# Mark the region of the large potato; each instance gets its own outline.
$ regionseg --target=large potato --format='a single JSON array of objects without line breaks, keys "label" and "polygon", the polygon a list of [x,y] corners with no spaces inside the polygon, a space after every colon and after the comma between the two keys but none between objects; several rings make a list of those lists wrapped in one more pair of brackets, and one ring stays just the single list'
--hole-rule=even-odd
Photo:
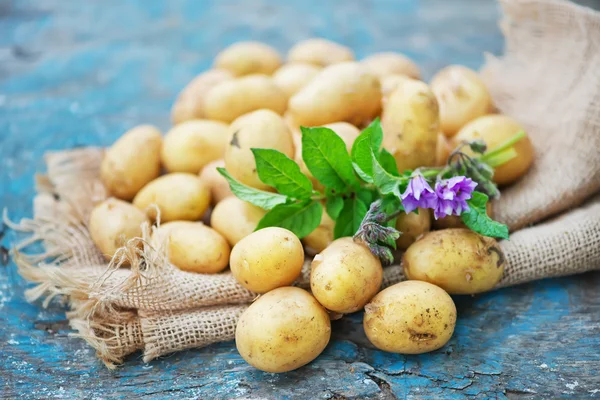
[{"label": "large potato", "polygon": [[298,368],[315,359],[324,349],[330,340],[331,332],[330,320],[326,311],[309,293],[302,289],[294,287],[283,287],[274,290],[258,298],[241,316],[236,327],[235,341],[238,352],[249,364],[263,371],[277,373],[290,371]]},{"label": "large potato", "polygon": [[280,55],[274,48],[263,43],[250,41],[234,43],[219,53],[215,60],[215,67],[227,70],[238,76],[253,74],[264,74],[269,75],[279,68],[282,62]]},{"label": "large potato", "polygon": [[488,291],[495,287],[503,275],[505,262],[505,257],[499,245],[494,239],[480,235],[468,229],[448,229],[430,232],[412,244],[404,254],[402,262],[405,275],[409,279],[427,281],[442,288],[451,294],[473,294]]},{"label": "large potato", "polygon": [[300,63],[285,64],[274,73],[273,78],[274,82],[279,86],[288,97],[291,97],[307,84],[320,72],[321,68],[312,64]]},{"label": "large potato", "polygon": [[225,164],[224,160],[220,159],[207,164],[202,170],[200,174],[200,178],[209,189],[211,193],[212,204],[216,204],[220,202],[225,198],[233,195],[233,194],[227,181],[217,170],[218,167],[224,168]]},{"label": "large potato", "polygon": [[395,75],[388,75],[381,78],[380,79],[382,95],[382,104],[385,109],[386,105],[390,95],[401,83],[410,78],[404,75],[393,74]]},{"label": "large potato", "polygon": [[281,115],[284,113],[287,107],[287,96],[274,82],[271,77],[264,75],[249,75],[237,79],[221,83],[208,92],[205,102],[205,111],[208,119],[223,121],[229,123],[244,114],[260,109],[269,109]]},{"label": "large potato", "polygon": [[449,157],[452,152],[452,146],[450,142],[442,132],[440,132],[437,137],[436,158],[436,166],[445,166],[447,163]]},{"label": "large potato", "polygon": [[437,137],[439,130],[439,123],[438,104],[435,97],[426,84],[416,80],[408,79],[398,83],[396,89],[389,95],[382,116],[382,127],[384,135],[383,146],[394,155],[399,171],[417,168],[423,166],[433,166],[436,162],[436,155]]},{"label": "large potato", "polygon": [[227,144],[228,134],[228,125],[219,121],[201,120],[190,120],[175,126],[164,136],[161,154],[161,159],[164,166],[169,172],[187,172],[196,174],[200,172],[205,165],[212,161],[222,158]]},{"label": "large potato", "polygon": [[419,68],[414,62],[407,57],[399,53],[391,52],[374,53],[360,62],[364,65],[374,74],[380,78],[391,75],[404,75],[414,79],[420,79],[421,76]]},{"label": "large potato", "polygon": [[110,260],[118,248],[124,246],[129,239],[142,236],[142,223],[149,223],[148,217],[141,211],[129,203],[113,198],[109,198],[94,207],[90,215],[89,224],[88,228],[92,239],[105,258]]},{"label": "large potato", "polygon": [[125,200],[131,200],[141,188],[160,175],[160,152],[162,140],[160,131],[151,125],[140,125],[128,131],[111,146],[105,153],[101,164],[100,175],[103,184],[112,196]]},{"label": "large potato", "polygon": [[287,56],[289,62],[294,63],[308,63],[323,67],[342,62],[354,60],[354,55],[351,49],[347,47],[325,39],[313,38],[299,42],[290,49]]},{"label": "large potato", "polygon": [[402,233],[400,237],[396,242],[398,249],[405,250],[422,235],[431,230],[431,216],[429,210],[419,208],[417,214],[413,212],[407,214],[405,213],[401,213],[396,220],[396,229]]},{"label": "large potato", "polygon": [[140,190],[133,200],[133,204],[140,209],[146,211],[150,217],[154,219],[157,215],[155,207],[160,210],[160,220],[164,222],[176,220],[187,220],[194,221],[200,219],[207,209],[210,203],[210,191],[196,175],[187,173],[171,173],[160,177],[147,184],[145,187]]},{"label": "large potato", "polygon": [[440,348],[448,342],[454,331],[457,313],[455,305],[451,297],[442,289],[426,282],[414,281],[405,281],[386,288],[374,297],[372,301],[365,306],[363,324],[366,335],[373,345],[382,350],[395,353],[410,354],[418,354],[432,351]]},{"label": "large potato", "polygon": [[210,222],[211,227],[224,236],[231,245],[234,245],[253,232],[256,228],[259,222],[266,213],[266,211],[251,204],[241,200],[234,196],[230,196],[219,202],[212,211]]},{"label": "large potato", "polygon": [[335,223],[327,213],[323,211],[320,225],[315,230],[302,239],[307,248],[307,252],[314,254],[318,253],[322,251],[333,242],[334,238],[333,232],[335,225]]},{"label": "large potato", "polygon": [[258,293],[265,293],[278,287],[287,286],[293,283],[300,274],[304,261],[304,253],[301,241],[289,230],[276,227],[270,227],[256,231],[239,241],[232,249],[230,260],[230,267],[233,275],[240,284],[252,291]]},{"label": "large potato", "polygon": [[382,283],[383,271],[379,259],[372,254],[366,245],[356,242],[350,237],[344,237],[336,240],[320,253],[315,256],[311,265],[310,284],[312,293],[323,306],[330,310],[340,313],[350,313],[360,310],[379,290]]},{"label": "large potato", "polygon": [[380,113],[381,107],[381,90],[379,80],[363,66],[356,62],[345,62],[326,67],[310,82],[292,97],[290,98],[288,111],[297,123],[303,126],[318,126],[334,122],[343,121],[349,122],[355,125],[360,125],[370,121]]}]

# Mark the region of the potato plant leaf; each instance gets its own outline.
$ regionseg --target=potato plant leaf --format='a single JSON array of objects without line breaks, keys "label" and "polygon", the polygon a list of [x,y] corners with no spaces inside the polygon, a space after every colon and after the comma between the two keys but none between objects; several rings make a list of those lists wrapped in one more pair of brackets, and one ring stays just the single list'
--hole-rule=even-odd
[{"label": "potato plant leaf", "polygon": [[256,189],[243,184],[231,176],[225,168],[217,168],[217,170],[228,182],[231,190],[235,196],[254,205],[264,209],[269,210],[278,205],[285,204],[290,200],[287,196],[275,193],[268,192]]},{"label": "potato plant leaf", "polygon": [[363,201],[357,197],[344,200],[344,205],[336,221],[334,229],[334,238],[346,237],[354,235],[358,230],[368,210],[368,206]]},{"label": "potato plant leaf", "polygon": [[384,170],[390,174],[394,176],[400,176],[397,165],[396,161],[393,155],[384,148],[382,148],[379,157],[379,161]]},{"label": "potato plant leaf", "polygon": [[262,182],[275,188],[280,193],[298,199],[310,199],[313,191],[312,183],[308,177],[302,173],[298,164],[284,154],[274,149],[260,149],[254,148],[252,149],[255,159],[258,176]]},{"label": "potato plant leaf", "polygon": [[344,199],[339,196],[332,196],[327,198],[326,203],[326,209],[327,213],[333,220],[337,219],[344,205]]},{"label": "potato plant leaf", "polygon": [[300,203],[288,204],[279,204],[272,209],[260,220],[256,230],[274,226],[288,229],[301,239],[308,235],[319,226],[321,220],[323,209],[321,204],[316,201],[309,201]]},{"label": "potato plant leaf", "polygon": [[509,232],[507,226],[491,219],[487,214],[486,209],[486,205],[488,200],[488,196],[480,192],[476,191],[472,193],[472,198],[467,201],[470,210],[461,214],[461,218],[467,227],[476,232],[482,235],[492,237],[505,239],[509,239]]},{"label": "potato plant leaf", "polygon": [[371,154],[372,159],[373,181],[383,195],[391,194],[395,195],[399,200],[401,197],[401,186],[407,185],[407,179],[404,177],[399,177],[392,175],[384,169],[373,152]]},{"label": "potato plant leaf", "polygon": [[365,177],[372,177],[373,173],[372,169],[371,152],[374,151],[377,155],[382,144],[383,138],[383,133],[379,118],[376,118],[368,127],[364,129],[354,142],[351,151],[352,160],[355,165],[361,172],[356,171],[362,179],[371,184],[373,180]]}]

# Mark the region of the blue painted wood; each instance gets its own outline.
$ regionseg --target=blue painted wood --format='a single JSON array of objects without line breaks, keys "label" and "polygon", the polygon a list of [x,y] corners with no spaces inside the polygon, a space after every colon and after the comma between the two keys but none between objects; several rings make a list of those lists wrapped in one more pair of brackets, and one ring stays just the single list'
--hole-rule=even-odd
[{"label": "blue painted wood", "polygon": [[[418,61],[427,77],[446,64],[459,63],[476,68],[483,63],[482,51],[501,53],[502,40],[495,23],[499,15],[492,1],[397,0],[345,1],[299,0],[290,1],[246,0],[225,1],[91,0],[83,2],[60,0],[0,1],[0,206],[7,206],[13,219],[31,215],[34,172],[43,170],[43,152],[83,145],[108,145],[130,126],[148,121],[165,129],[169,126],[168,111],[176,93],[192,77],[209,66],[214,55],[226,45],[245,38],[266,41],[283,51],[299,39],[317,35],[340,41],[354,48],[359,57],[379,50],[401,50]],[[370,346],[362,331],[360,313],[334,323],[334,339],[318,360],[299,370],[281,375],[262,373],[246,365],[229,342],[173,355],[144,365],[139,354],[133,355],[117,372],[106,371],[83,341],[69,337],[63,310],[56,304],[46,311],[23,300],[24,283],[12,264],[0,269],[0,391],[3,398],[89,398],[164,397],[216,399],[240,397],[249,398],[506,398],[600,397],[600,273],[538,282],[474,297],[456,297],[460,317],[454,337],[446,347],[429,355],[405,356],[384,353]],[[8,233],[1,241],[7,247],[16,238]]]}]

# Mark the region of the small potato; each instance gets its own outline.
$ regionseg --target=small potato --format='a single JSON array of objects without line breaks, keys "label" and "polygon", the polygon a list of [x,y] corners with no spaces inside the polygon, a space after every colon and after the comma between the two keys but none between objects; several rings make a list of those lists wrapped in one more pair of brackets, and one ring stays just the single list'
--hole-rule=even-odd
[{"label": "small potato", "polygon": [[228,125],[219,121],[201,120],[190,120],[175,126],[164,136],[161,154],[161,159],[164,166],[169,172],[186,172],[196,174],[200,172],[205,165],[212,161],[222,158],[227,144],[228,135],[227,137]]},{"label": "small potato", "polygon": [[124,246],[129,239],[142,236],[142,223],[149,223],[148,217],[141,211],[129,203],[113,198],[109,198],[94,207],[90,215],[89,224],[89,230],[91,238],[107,260],[110,260],[118,248]]},{"label": "small potato", "polygon": [[373,119],[381,112],[381,90],[379,80],[363,66],[356,62],[345,62],[326,67],[312,80],[289,100],[288,110],[296,122],[303,126],[319,126],[333,122],[342,121],[350,122],[354,125],[360,125]]},{"label": "small potato", "polygon": [[313,38],[299,42],[290,49],[288,53],[287,58],[290,63],[308,63],[323,67],[342,62],[354,60],[354,55],[351,49],[347,47],[325,39]]},{"label": "small potato", "polygon": [[445,166],[449,157],[452,152],[452,146],[450,142],[442,132],[440,132],[437,137],[436,158],[436,166]]},{"label": "small potato", "polygon": [[232,249],[230,260],[230,267],[233,275],[240,284],[250,290],[257,293],[265,293],[278,287],[291,285],[300,274],[304,261],[304,252],[300,240],[289,230],[276,227],[268,227],[252,233],[238,242]]},{"label": "small potato", "polygon": [[478,74],[474,71],[466,67],[457,65],[451,65],[439,71],[432,79],[430,86],[437,99],[439,104],[440,122],[440,129],[449,137],[454,136],[464,125],[478,117],[487,114],[492,106],[492,100],[487,88],[482,81]]},{"label": "small potato", "polygon": [[428,233],[409,247],[403,257],[402,263],[405,275],[408,279],[426,281],[439,286],[451,294],[474,294],[483,292],[493,289],[501,278],[504,271],[505,257],[499,245],[494,239],[480,235],[468,229],[446,229]]},{"label": "small potato", "polygon": [[[468,141],[476,139],[481,139],[486,142],[488,148],[488,152],[496,148],[516,134],[525,129],[517,122],[508,116],[495,114],[479,117],[462,128],[458,134],[453,138],[453,143],[456,145],[463,141]],[[493,179],[498,185],[506,185],[516,181],[526,173],[533,162],[534,156],[534,150],[530,139],[526,136],[514,145],[517,156],[499,167],[495,168]],[[464,148],[464,152],[468,154],[472,154],[468,148]]]},{"label": "small potato", "polygon": [[380,79],[382,95],[382,102],[384,109],[387,102],[390,95],[401,83],[410,78],[405,75],[388,75],[381,78]]},{"label": "small potato", "polygon": [[241,200],[234,196],[230,196],[219,202],[212,211],[210,222],[211,227],[225,237],[232,246],[253,232],[256,228],[259,222],[266,213],[266,211],[251,204]]},{"label": "small potato", "polygon": [[270,109],[280,115],[284,113],[287,107],[287,96],[274,82],[271,77],[264,75],[249,75],[240,78],[222,83],[214,88],[206,95],[205,108],[206,115],[208,119],[223,121],[229,123],[244,114],[260,109]]},{"label": "small potato", "polygon": [[435,97],[426,84],[416,80],[406,80],[399,83],[396,89],[390,94],[382,114],[382,127],[384,135],[383,145],[395,158],[399,171],[417,168],[423,166],[433,166],[436,162],[436,155],[437,137],[439,130],[439,123],[438,104]]},{"label": "small potato", "polygon": [[312,64],[296,63],[284,65],[275,72],[273,76],[273,81],[281,88],[288,98],[292,96],[305,86],[320,72],[321,68]]},{"label": "small potato", "polygon": [[246,114],[235,120],[229,127],[228,142],[224,158],[227,170],[239,181],[254,188],[265,190],[271,190],[271,188],[260,180],[257,173],[255,159],[251,148],[268,148],[278,150],[293,159],[294,153],[293,139],[283,119],[272,111],[263,109]]},{"label": "small potato", "polygon": [[405,354],[419,354],[429,352],[440,348],[446,344],[453,334],[456,322],[457,313],[455,305],[452,299],[444,290],[427,282],[415,281],[403,281],[385,289],[375,296],[371,302],[365,306],[363,324],[366,335],[372,344],[379,349],[389,352]]},{"label": "small potato", "polygon": [[160,211],[160,217],[161,221],[166,222],[176,220],[185,220],[194,221],[200,219],[207,209],[210,203],[210,192],[208,188],[196,175],[187,173],[171,173],[160,177],[147,184],[145,187],[140,190],[133,200],[133,204],[140,209],[147,212],[149,216],[153,219],[157,218],[156,209],[151,205],[155,205]]},{"label": "small potato", "polygon": [[143,186],[152,180],[158,177],[160,173],[160,152],[162,140],[160,131],[155,127],[148,125],[140,125],[128,131],[111,146],[105,153],[101,164],[100,177],[103,184],[110,194],[122,200],[131,200]]},{"label": "small potato", "polygon": [[225,164],[224,160],[220,159],[207,164],[202,170],[200,174],[200,180],[210,189],[212,204],[215,205],[222,201],[225,197],[233,196],[227,181],[216,169],[220,167],[224,168]]},{"label": "small potato", "polygon": [[283,287],[274,290],[258,298],[241,316],[236,327],[235,339],[238,352],[249,364],[262,371],[278,373],[294,370],[312,361],[324,350],[330,339],[331,333],[330,319],[326,311],[309,293],[302,289],[294,287]]},{"label": "small potato", "polygon": [[403,75],[415,79],[420,79],[421,76],[419,68],[414,62],[407,57],[399,53],[391,52],[374,53],[360,62],[364,65],[374,74],[380,78],[391,75]]},{"label": "small potato", "polygon": [[396,241],[398,249],[405,250],[422,235],[431,230],[431,216],[428,209],[418,209],[418,214],[412,212],[408,214],[402,213],[399,215],[396,221],[396,229],[402,232],[401,237]]},{"label": "small potato", "polygon": [[[438,230],[442,229],[457,228],[466,228],[466,226],[462,220],[460,216],[449,215],[445,217],[437,220],[433,219],[432,224],[434,229]],[[486,205],[486,214],[491,218],[493,218],[493,212],[492,203],[488,202]],[[433,215],[433,210],[431,210],[431,215]]]},{"label": "small potato", "polygon": [[281,66],[282,62],[280,55],[274,48],[263,43],[247,41],[235,43],[226,48],[218,54],[215,60],[215,68],[219,68],[227,70],[237,76],[253,74],[263,74],[270,75]]},{"label": "small potato", "polygon": [[378,258],[374,256],[364,244],[355,241],[350,237],[345,237],[336,240],[320,253],[315,256],[311,265],[310,284],[312,293],[319,302],[328,309],[340,313],[351,313],[360,310],[381,288],[383,273],[382,267]]},{"label": "small potato", "polygon": [[335,223],[327,213],[323,211],[320,225],[315,230],[302,239],[307,248],[307,252],[314,254],[321,252],[334,241],[334,237],[333,231],[334,229]]}]

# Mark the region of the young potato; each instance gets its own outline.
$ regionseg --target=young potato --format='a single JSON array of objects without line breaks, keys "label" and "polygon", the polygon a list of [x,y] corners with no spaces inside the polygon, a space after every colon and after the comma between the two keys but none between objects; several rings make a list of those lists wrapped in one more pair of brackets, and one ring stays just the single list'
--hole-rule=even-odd
[{"label": "young potato", "polygon": [[335,223],[327,213],[323,211],[320,225],[302,240],[307,248],[307,252],[314,254],[321,252],[334,241],[334,236],[333,232]]},{"label": "young potato", "polygon": [[453,149],[450,142],[442,132],[439,132],[437,137],[436,156],[436,166],[443,166],[447,164],[447,161]]},{"label": "young potato", "polygon": [[[434,218],[432,224],[434,229],[438,230],[442,229],[457,228],[466,228],[466,226],[462,220],[460,216],[449,215],[448,216],[435,220]],[[486,205],[486,214],[491,218],[493,218],[493,212],[492,203],[488,202]],[[431,215],[433,215],[433,210],[431,210]]]},{"label": "young potato", "polygon": [[300,274],[304,261],[304,251],[300,240],[289,230],[276,227],[269,227],[254,232],[241,240],[233,247],[230,258],[230,266],[232,274],[241,285],[256,293],[265,293],[278,287],[291,285]]},{"label": "young potato", "polygon": [[432,79],[430,86],[437,99],[439,104],[440,122],[440,129],[449,137],[455,135],[464,125],[478,117],[487,114],[492,106],[492,100],[487,88],[482,81],[478,74],[474,71],[466,67],[457,65],[451,65],[439,71]]},{"label": "young potato", "polygon": [[313,38],[299,42],[289,50],[287,58],[290,63],[308,63],[323,67],[342,62],[354,60],[354,54],[350,48],[328,40],[319,38]]},{"label": "young potato", "polygon": [[350,122],[354,125],[360,125],[371,120],[379,114],[381,109],[381,90],[379,80],[363,66],[356,62],[344,62],[326,67],[312,80],[289,100],[288,110],[296,122],[303,126],[319,126],[333,122],[342,121]]},{"label": "young potato", "polygon": [[420,79],[421,76],[419,68],[414,62],[407,57],[399,53],[391,52],[383,52],[370,55],[361,61],[371,72],[380,78],[391,75],[403,75],[415,79]]},{"label": "young potato", "polygon": [[144,211],[153,219],[157,218],[155,206],[160,210],[160,218],[162,222],[166,222],[176,220],[185,220],[194,221],[200,219],[207,209],[210,203],[210,192],[207,186],[201,181],[197,175],[186,173],[171,173],[160,177],[149,183],[140,190],[133,200],[133,205]]},{"label": "young potato", "polygon": [[140,125],[128,131],[122,136],[105,152],[100,169],[100,177],[103,184],[111,195],[122,200],[131,200],[143,186],[160,175],[160,152],[162,140],[160,130],[150,125]]},{"label": "young potato", "polygon": [[438,104],[435,97],[426,84],[418,80],[407,79],[399,83],[396,89],[390,94],[382,115],[382,127],[384,134],[383,146],[393,155],[400,171],[417,168],[423,166],[433,166],[436,162],[437,135],[439,131],[439,123]]},{"label": "young potato", "polygon": [[263,74],[270,75],[282,65],[281,55],[272,47],[260,42],[247,41],[235,43],[231,45],[219,53],[216,58],[214,64],[215,68],[219,68],[227,70],[237,76],[253,74]]},{"label": "young potato", "polygon": [[307,84],[320,72],[321,68],[312,64],[300,63],[285,64],[275,72],[273,76],[273,81],[281,88],[288,98],[292,96]]},{"label": "young potato", "polygon": [[366,245],[355,241],[350,237],[345,237],[336,240],[320,253],[315,256],[311,264],[310,285],[313,294],[320,304],[332,311],[340,313],[351,313],[360,310],[381,288],[383,272],[379,259],[372,254]]},{"label": "young potato", "polygon": [[190,120],[175,126],[164,136],[161,154],[161,160],[165,168],[170,172],[185,172],[197,174],[201,171],[203,167],[212,161],[222,158],[227,145],[228,133],[228,125],[219,121],[201,120]]},{"label": "young potato", "polygon": [[505,257],[500,247],[494,239],[480,235],[468,229],[457,228],[430,232],[412,244],[404,254],[402,262],[405,275],[408,279],[425,281],[435,284],[451,294],[474,294],[484,292],[494,288],[504,273]]},{"label": "young potato", "polygon": [[235,120],[229,127],[228,142],[224,158],[227,170],[239,181],[254,188],[265,190],[271,190],[270,186],[263,183],[258,176],[254,157],[251,148],[268,148],[277,150],[292,158],[294,157],[294,147],[292,137],[285,123],[281,117],[272,111],[263,109],[246,114]]},{"label": "young potato", "polygon": [[142,236],[142,224],[150,222],[147,216],[141,211],[129,203],[113,198],[109,198],[94,207],[90,215],[89,224],[89,230],[91,238],[107,260],[110,260],[118,248],[124,246],[129,239]]},{"label": "young potato", "polygon": [[379,349],[389,352],[405,354],[419,354],[429,352],[440,348],[446,344],[453,334],[456,322],[457,313],[455,305],[452,299],[444,290],[427,282],[415,281],[403,281],[385,289],[375,296],[371,302],[365,306],[363,324],[366,335],[372,344]]},{"label": "young potato", "polygon": [[330,339],[331,333],[331,328],[329,316],[324,308],[309,293],[302,289],[294,287],[282,287],[269,292],[254,301],[241,316],[236,327],[235,339],[238,352],[249,364],[262,371],[278,373],[294,370],[312,361],[324,350]]},{"label": "young potato", "polygon": [[205,103],[205,111],[208,119],[223,121],[229,123],[244,114],[260,109],[270,109],[280,115],[284,113],[287,107],[287,96],[274,82],[271,77],[264,75],[249,75],[231,81],[227,81],[220,84],[207,93]]},{"label": "young potato", "polygon": [[429,210],[418,208],[418,214],[412,212],[408,214],[402,213],[399,215],[396,221],[396,229],[403,233],[396,242],[398,249],[405,250],[422,235],[431,230],[431,216]]},{"label": "young potato", "polygon": [[266,213],[266,211],[251,204],[241,200],[234,196],[230,196],[219,202],[212,211],[210,222],[211,227],[225,237],[232,246],[236,244],[255,230],[259,222]]},{"label": "young potato", "polygon": [[199,273],[216,273],[221,271],[227,267],[229,261],[230,251],[230,246],[223,236],[213,229],[200,222],[178,221],[163,223],[153,234],[152,239],[154,245],[161,245],[168,241],[168,254],[170,262],[181,270]]},{"label": "young potato", "polygon": [[217,204],[227,197],[233,196],[227,181],[216,169],[220,167],[224,168],[225,164],[224,160],[220,159],[207,164],[202,170],[199,176],[201,181],[210,189],[212,204],[215,205]]},{"label": "young potato", "polygon": [[202,73],[195,77],[179,94],[171,110],[171,118],[174,125],[178,124],[185,121],[195,119],[202,119],[206,117],[205,108],[205,99],[208,92],[217,85],[223,82],[235,79],[232,73],[225,70],[214,69]]},{"label": "young potato", "polygon": [[[524,129],[520,124],[510,117],[503,115],[496,114],[479,117],[462,128],[459,132],[453,139],[454,146],[464,141],[468,141],[476,139],[482,139],[487,145],[489,151],[493,150],[507,140]],[[514,145],[517,156],[499,167],[495,168],[493,179],[498,185],[506,185],[516,181],[526,173],[533,162],[534,156],[534,150],[528,135]],[[464,152],[468,154],[472,154],[471,150],[465,147]]]},{"label": "young potato", "polygon": [[385,109],[386,105],[390,95],[401,83],[410,78],[404,75],[393,74],[395,75],[387,75],[380,78],[381,87],[382,95],[382,104]]}]

